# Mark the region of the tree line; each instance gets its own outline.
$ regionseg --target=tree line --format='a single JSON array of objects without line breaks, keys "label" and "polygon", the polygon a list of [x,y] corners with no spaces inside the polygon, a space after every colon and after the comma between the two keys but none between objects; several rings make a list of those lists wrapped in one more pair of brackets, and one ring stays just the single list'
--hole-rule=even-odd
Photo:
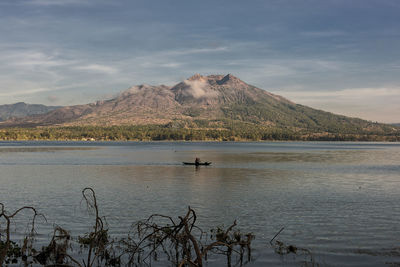
[{"label": "tree line", "polygon": [[240,123],[231,123],[227,122],[223,127],[216,125],[203,124],[201,128],[190,125],[177,125],[173,124],[159,125],[105,126],[80,126],[58,127],[16,128],[8,128],[0,129],[0,140],[26,141],[31,140],[46,140],[63,141],[67,140],[78,141],[170,141],[396,141],[400,141],[400,133],[393,132],[389,133],[370,132],[362,131],[358,133],[336,132],[313,132],[306,129],[298,129],[263,126],[256,126],[252,124]]}]

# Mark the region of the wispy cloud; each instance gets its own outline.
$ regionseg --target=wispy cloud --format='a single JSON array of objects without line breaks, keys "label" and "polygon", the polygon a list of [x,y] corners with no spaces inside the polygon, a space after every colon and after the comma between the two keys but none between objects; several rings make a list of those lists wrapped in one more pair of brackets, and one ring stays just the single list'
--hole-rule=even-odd
[{"label": "wispy cloud", "polygon": [[23,51],[21,52],[11,51],[11,53],[1,54],[0,58],[7,58],[8,64],[13,65],[25,67],[34,67],[36,66],[44,68],[48,67],[63,66],[75,64],[78,61],[62,59],[59,55],[50,53],[46,53],[39,51],[31,50],[33,51]]},{"label": "wispy cloud", "polygon": [[28,89],[17,91],[12,91],[0,93],[1,98],[2,97],[19,96],[24,95],[28,95],[40,93],[51,91],[55,90],[53,89],[55,88],[35,88],[33,89]]},{"label": "wispy cloud", "polygon": [[349,35],[346,32],[337,30],[335,31],[329,30],[331,31],[311,31],[301,32],[300,34],[307,37],[337,37]]},{"label": "wispy cloud", "polygon": [[229,47],[225,46],[220,46],[218,47],[198,48],[189,48],[191,49],[186,48],[179,50],[175,50],[165,51],[162,53],[166,53],[170,55],[182,55],[199,54],[216,53],[221,52],[225,52],[229,51]]},{"label": "wispy cloud", "polygon": [[182,66],[183,65],[182,63],[174,62],[168,62],[170,63],[166,63],[160,64],[160,67],[171,68],[178,68]]},{"label": "wispy cloud", "polygon": [[88,65],[80,66],[75,67],[75,69],[80,70],[92,72],[102,73],[107,74],[114,74],[118,72],[118,71],[116,68],[109,66],[98,64],[92,64]]},{"label": "wispy cloud", "polygon": [[90,0],[28,0],[27,3],[32,5],[47,6],[55,6],[74,5],[86,5],[90,3]]}]

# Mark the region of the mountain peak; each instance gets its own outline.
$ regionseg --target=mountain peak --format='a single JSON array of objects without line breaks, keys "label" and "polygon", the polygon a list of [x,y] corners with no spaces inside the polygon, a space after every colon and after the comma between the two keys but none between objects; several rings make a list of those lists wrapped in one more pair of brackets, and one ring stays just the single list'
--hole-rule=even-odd
[{"label": "mountain peak", "polygon": [[216,82],[220,85],[222,85],[228,83],[238,84],[241,83],[245,83],[239,79],[231,74],[228,74],[226,75],[221,79]]},{"label": "mountain peak", "polygon": [[243,81],[231,74],[223,75],[212,75],[204,76],[200,74],[197,73],[184,81],[193,82],[208,82],[208,83],[221,85],[225,84],[232,85],[245,84]]},{"label": "mountain peak", "polygon": [[198,74],[195,74],[186,80],[191,81],[203,81],[207,80],[207,77],[197,73]]}]

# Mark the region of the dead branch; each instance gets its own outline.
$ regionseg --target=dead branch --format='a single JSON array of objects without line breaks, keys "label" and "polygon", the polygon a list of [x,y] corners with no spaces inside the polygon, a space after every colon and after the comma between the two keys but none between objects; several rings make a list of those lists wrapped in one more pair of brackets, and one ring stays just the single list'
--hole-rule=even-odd
[{"label": "dead branch", "polygon": [[7,255],[10,249],[11,242],[10,235],[10,228],[11,220],[22,211],[25,210],[30,210],[34,212],[33,216],[31,220],[31,229],[29,234],[28,237],[33,238],[35,229],[35,223],[36,217],[41,216],[45,219],[47,219],[41,214],[39,214],[35,208],[30,206],[25,206],[20,208],[13,212],[14,213],[9,214],[6,212],[5,207],[3,203],[0,203],[1,210],[0,217],[0,218],[4,218],[6,222],[5,233],[6,231],[6,236],[5,241],[0,240],[0,267],[2,267],[5,261],[6,261]]}]

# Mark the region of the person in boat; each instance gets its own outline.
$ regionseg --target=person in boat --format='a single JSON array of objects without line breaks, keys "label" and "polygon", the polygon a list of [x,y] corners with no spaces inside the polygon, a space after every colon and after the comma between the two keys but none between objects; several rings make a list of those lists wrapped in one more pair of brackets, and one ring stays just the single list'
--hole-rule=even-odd
[{"label": "person in boat", "polygon": [[195,161],[195,165],[199,165],[200,163],[200,158],[197,158],[196,156]]}]

